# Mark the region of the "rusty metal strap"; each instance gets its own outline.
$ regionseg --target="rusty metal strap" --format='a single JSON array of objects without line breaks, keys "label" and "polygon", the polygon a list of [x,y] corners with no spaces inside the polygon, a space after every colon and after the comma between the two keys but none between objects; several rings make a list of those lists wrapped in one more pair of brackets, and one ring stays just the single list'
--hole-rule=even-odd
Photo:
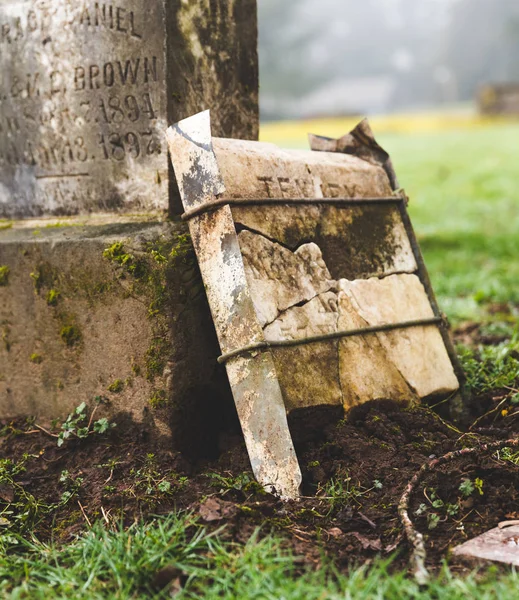
[{"label": "rusty metal strap", "polygon": [[250,352],[254,352],[282,347],[290,347],[315,343],[350,337],[377,333],[422,326],[443,325],[445,320],[441,317],[433,317],[416,320],[412,320],[354,329],[342,331],[299,339],[289,340],[267,341],[258,342],[223,354],[217,359],[219,364],[224,364],[230,359]]},{"label": "rusty metal strap", "polygon": [[254,206],[289,205],[303,205],[310,206],[316,204],[322,204],[346,206],[369,204],[377,205],[375,204],[399,203],[406,199],[398,195],[393,197],[365,198],[316,198],[312,199],[304,198],[270,198],[258,199],[236,198],[227,199],[217,198],[184,212],[181,216],[181,220],[188,221],[194,217],[219,208],[228,205],[232,208],[234,206]]}]

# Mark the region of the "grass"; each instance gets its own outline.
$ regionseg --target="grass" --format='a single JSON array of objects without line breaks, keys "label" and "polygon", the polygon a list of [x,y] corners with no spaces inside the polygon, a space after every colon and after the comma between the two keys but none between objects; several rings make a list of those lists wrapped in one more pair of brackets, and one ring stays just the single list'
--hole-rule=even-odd
[{"label": "grass", "polygon": [[191,515],[176,514],[157,518],[152,522],[110,532],[100,524],[61,549],[35,541],[7,538],[0,538],[0,548],[5,559],[0,564],[0,593],[3,598],[41,600],[49,598],[60,600],[72,598],[78,600],[171,598],[170,590],[158,590],[160,579],[156,574],[169,567],[174,589],[179,584],[176,599],[249,599],[319,600],[374,599],[394,600],[420,598],[424,600],[441,598],[458,599],[477,597],[483,600],[512,597],[519,584],[519,577],[514,571],[497,579],[494,572],[488,572],[482,577],[455,578],[445,567],[427,587],[421,588],[402,573],[388,574],[389,562],[381,562],[369,570],[362,567],[355,569],[347,576],[336,572],[329,563],[315,571],[302,570],[299,561],[290,552],[283,550],[281,541],[273,537],[261,540],[254,535],[243,545],[223,542],[217,533],[208,534]]},{"label": "grass", "polygon": [[[498,575],[492,570],[459,579],[445,567],[427,587],[420,588],[403,573],[389,574],[387,561],[340,575],[327,563],[317,570],[304,569],[300,561],[284,549],[282,540],[272,537],[261,540],[255,535],[243,546],[224,541],[222,532],[208,534],[193,516],[182,513],[111,531],[99,523],[72,542],[60,547],[2,533],[0,522],[0,597],[8,599],[132,599],[172,597],[152,586],[158,571],[170,565],[184,586],[175,598],[282,599],[419,599],[515,598],[519,577],[514,571]],[[497,317],[487,311],[489,302],[519,303],[519,170],[519,123],[487,122],[469,117],[414,116],[410,118],[378,119],[372,123],[380,143],[391,153],[401,183],[411,198],[410,210],[441,306],[455,324],[465,319],[484,322],[487,329],[511,337],[500,346],[461,351],[472,388],[482,391],[498,385],[513,387],[519,378],[517,311]],[[307,124],[269,124],[263,131],[263,138],[285,145],[304,147],[303,129],[337,137],[348,131],[354,123],[342,120]],[[230,488],[251,483],[220,478],[214,485]],[[352,490],[327,489],[325,495],[341,499]]]}]

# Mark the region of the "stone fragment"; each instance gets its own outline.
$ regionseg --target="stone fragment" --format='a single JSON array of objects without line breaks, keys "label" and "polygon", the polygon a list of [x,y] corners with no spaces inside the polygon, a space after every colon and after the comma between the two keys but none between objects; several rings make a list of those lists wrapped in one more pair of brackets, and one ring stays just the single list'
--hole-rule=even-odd
[{"label": "stone fragment", "polygon": [[226,188],[224,198],[319,198],[386,197],[393,195],[387,175],[383,169],[351,155],[332,153],[279,149],[275,144],[250,142],[245,140],[235,141],[213,138],[213,145],[215,153]]},{"label": "stone fragment", "polygon": [[[344,338],[339,341],[339,349],[338,354],[340,379],[344,406],[349,408],[367,401],[374,400],[389,399],[397,401],[409,401],[417,399],[417,395],[411,388],[403,375],[398,368],[393,354],[388,353],[376,334],[367,334],[358,336]],[[346,292],[342,291],[338,294],[339,317],[338,322],[338,330],[343,331],[367,327],[371,324],[359,314],[359,309]],[[386,301],[379,297],[378,301]],[[340,283],[344,285],[344,279]]]},{"label": "stone fragment", "polygon": [[[356,279],[402,272],[414,273],[418,268],[397,205],[340,207],[319,205],[309,202],[308,206],[297,205],[232,207],[233,217],[237,225],[259,233],[294,250],[304,242],[311,240],[318,245],[334,278]],[[256,143],[215,138],[213,144],[226,189],[222,197],[256,199],[272,198],[289,199],[390,197],[393,193],[384,169],[351,155],[321,152],[283,150],[272,144]]]},{"label": "stone fragment", "polygon": [[276,319],[281,312],[301,302],[306,302],[317,295],[330,289],[335,283],[332,279],[317,245],[313,243],[303,244],[294,252],[257,234],[244,230],[239,233],[238,237],[245,267],[245,271],[259,322],[262,327]]},{"label": "stone fragment", "polygon": [[0,11],[0,219],[83,214],[95,212],[144,212],[167,213],[175,183],[170,178],[165,133],[168,124],[211,106],[215,134],[255,139],[258,133],[256,0],[196,0],[127,0],[123,3],[61,0],[1,0]]},{"label": "stone fragment", "polygon": [[[287,410],[312,406],[344,404],[338,367],[338,341],[331,341],[285,348],[277,348],[273,353],[275,363]],[[292,340],[325,334],[337,331],[337,322],[339,317],[336,292],[326,292],[317,296],[302,306],[290,308],[264,329],[265,339],[269,341]]]},{"label": "stone fragment", "polygon": [[[421,326],[376,334],[389,359],[395,366],[418,397],[423,398],[433,395],[444,395],[458,390],[459,385],[441,335],[437,326]],[[429,318],[434,316],[429,300],[422,284],[416,275],[402,274],[379,279],[375,278],[353,281],[339,280],[339,289],[347,295],[359,316],[370,326]]]},{"label": "stone fragment", "polygon": [[[388,399],[399,401],[413,401],[430,396],[443,395],[458,390],[458,384],[440,334],[436,326],[421,326],[384,333],[371,333],[274,350],[274,359],[288,410],[319,404],[343,404],[346,409],[369,400]],[[387,278],[338,282],[339,292],[331,291],[320,294],[304,304],[287,309],[264,329],[266,339],[271,341],[304,339],[309,337],[364,328],[371,326],[432,317],[433,313],[422,285],[416,275],[393,275]],[[293,364],[304,365],[302,369],[294,369]]]},{"label": "stone fragment", "polygon": [[454,548],[452,554],[457,557],[479,561],[485,561],[500,562],[515,566],[519,566],[519,525],[514,525],[509,527],[497,528],[492,529]]}]

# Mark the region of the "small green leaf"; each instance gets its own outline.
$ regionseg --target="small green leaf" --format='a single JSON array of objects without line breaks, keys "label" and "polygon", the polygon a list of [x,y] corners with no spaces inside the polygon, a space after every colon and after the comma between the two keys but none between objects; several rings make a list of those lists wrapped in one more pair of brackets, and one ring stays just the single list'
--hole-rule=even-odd
[{"label": "small green leaf", "polygon": [[75,412],[77,415],[81,415],[85,412],[86,408],[86,404],[87,403],[83,402],[77,407],[76,406]]},{"label": "small green leaf", "polygon": [[110,426],[108,421],[106,417],[98,420],[94,423],[93,429],[95,433],[102,433],[106,432],[109,428]]},{"label": "small green leaf", "polygon": [[169,492],[171,488],[171,486],[170,482],[163,480],[165,481],[161,481],[158,485],[158,488],[160,492],[165,493]]},{"label": "small green leaf", "polygon": [[427,515],[428,527],[429,530],[435,529],[438,526],[440,519],[439,515],[435,513],[431,513]]}]

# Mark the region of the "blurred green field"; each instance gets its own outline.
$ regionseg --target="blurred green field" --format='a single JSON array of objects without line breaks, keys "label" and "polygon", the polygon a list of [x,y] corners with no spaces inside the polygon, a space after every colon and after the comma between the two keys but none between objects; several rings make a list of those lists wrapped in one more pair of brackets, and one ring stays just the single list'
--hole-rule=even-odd
[{"label": "blurred green field", "polygon": [[[435,290],[443,309],[454,323],[467,319],[486,320],[485,306],[492,302],[519,303],[519,168],[519,122],[492,121],[465,118],[460,121],[422,116],[410,122],[399,117],[374,120],[372,126],[379,143],[391,154],[400,184],[410,196],[410,211],[422,248]],[[327,120],[321,128],[319,122],[300,124],[268,124],[262,131],[261,139],[282,145],[306,147],[304,130],[340,138],[354,123],[350,120],[338,120],[334,133],[333,123]],[[414,121],[415,129],[409,127]]]}]

